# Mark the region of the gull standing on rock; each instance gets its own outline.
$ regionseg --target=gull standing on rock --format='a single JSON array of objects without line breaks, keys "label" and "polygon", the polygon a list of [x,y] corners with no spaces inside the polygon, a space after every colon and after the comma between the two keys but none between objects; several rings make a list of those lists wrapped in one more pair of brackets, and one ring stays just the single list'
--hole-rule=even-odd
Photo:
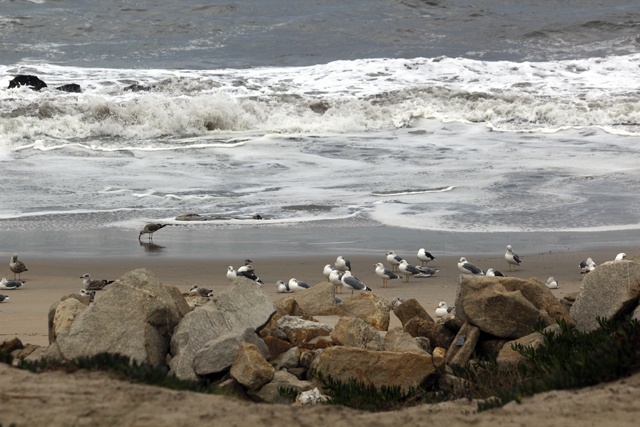
[{"label": "gull standing on rock", "polygon": [[194,284],[190,290],[191,293],[196,293],[200,296],[205,297],[209,297],[212,292],[211,290],[204,288],[198,286],[200,285]]},{"label": "gull standing on rock", "polygon": [[139,235],[139,239],[140,241],[142,235],[145,234],[149,234],[148,239],[149,237],[149,241],[152,241],[152,237],[153,233],[168,225],[168,224],[151,223],[146,225],[145,225],[143,229],[140,231]]},{"label": "gull standing on rock", "polygon": [[494,268],[489,268],[486,273],[486,276],[490,276],[489,277],[493,276],[502,277],[506,277],[504,274],[499,271],[492,269]]},{"label": "gull standing on rock", "polygon": [[290,293],[292,292],[289,287],[287,283],[281,280],[278,280],[276,284],[276,289],[278,293]]},{"label": "gull standing on rock", "polygon": [[519,266],[521,262],[517,254],[514,253],[511,245],[507,245],[507,250],[505,254],[505,258],[508,263],[509,267],[509,271],[511,271],[512,266],[518,265]]},{"label": "gull standing on rock", "polygon": [[91,280],[89,273],[79,277],[83,279],[84,290],[101,290],[108,285],[114,282],[113,280],[110,281],[106,279],[98,280]]},{"label": "gull standing on rock", "polygon": [[93,302],[95,298],[96,292],[94,291],[90,291],[90,292],[84,289],[81,289],[79,292],[80,296],[89,296],[90,298],[90,302]]},{"label": "gull standing on rock", "polygon": [[558,281],[552,276],[548,278],[545,284],[550,289],[558,289],[559,287]]},{"label": "gull standing on rock", "polygon": [[392,272],[398,272],[399,265],[400,263],[403,259],[400,257],[396,255],[394,251],[389,251],[389,252],[385,254],[388,262],[391,264],[392,268]]},{"label": "gull standing on rock", "polygon": [[382,279],[383,281],[383,288],[386,288],[388,280],[391,280],[400,278],[401,277],[394,273],[390,270],[385,268],[384,267],[382,263],[378,263],[373,265],[376,267],[375,271],[376,275]]},{"label": "gull standing on rock", "polygon": [[236,279],[238,275],[237,274],[233,267],[234,266],[228,266],[228,269],[226,275],[226,276],[230,282]]},{"label": "gull standing on rock", "polygon": [[432,254],[428,252],[423,248],[419,249],[419,250],[417,254],[417,258],[421,261],[422,265],[423,266],[428,265],[428,262],[433,261],[437,260],[436,259]]},{"label": "gull standing on rock", "polygon": [[288,285],[289,289],[293,292],[303,291],[311,288],[312,286],[307,283],[307,282],[296,280],[298,279],[292,278],[288,281]]},{"label": "gull standing on rock", "polygon": [[343,284],[341,280],[343,275],[339,270],[333,269],[330,274],[329,279],[330,282],[334,285],[336,289],[336,293],[342,294],[343,292]]},{"label": "gull standing on rock", "polygon": [[260,285],[264,284],[264,283],[255,273],[255,269],[250,265],[246,265],[244,266],[239,268],[236,272],[237,275],[240,275],[252,280]]},{"label": "gull standing on rock", "polygon": [[334,268],[330,265],[332,264],[326,264],[323,270],[323,274],[327,280],[328,281],[330,280],[329,277],[331,273],[331,272]]},{"label": "gull standing on rock", "polygon": [[342,256],[338,256],[335,263],[335,268],[343,273],[347,271],[351,271],[351,266],[350,261],[346,259]]},{"label": "gull standing on rock", "polygon": [[352,293],[351,297],[353,297],[353,292],[356,290],[363,291],[367,291],[371,292],[373,290],[368,287],[362,282],[358,279],[356,277],[352,276],[350,271],[346,271],[343,275],[341,280],[343,285],[347,287],[352,289]]},{"label": "gull standing on rock", "polygon": [[466,259],[465,257],[461,257],[458,263],[458,267],[463,273],[475,275],[485,275],[484,271],[473,264],[469,263]]},{"label": "gull standing on rock", "polygon": [[28,270],[23,262],[18,260],[18,255],[19,254],[15,253],[11,257],[9,266],[11,271],[14,273],[14,280],[16,280],[16,273],[18,276],[18,280],[20,280],[20,274],[23,272],[29,271]]},{"label": "gull standing on rock", "polygon": [[454,307],[451,307],[447,305],[445,301],[441,301],[435,311],[436,316],[438,317],[442,317],[453,311]]},{"label": "gull standing on rock", "polygon": [[596,265],[594,261],[590,257],[580,262],[579,266],[581,269],[581,274],[585,274],[590,272],[591,271],[596,268]]}]

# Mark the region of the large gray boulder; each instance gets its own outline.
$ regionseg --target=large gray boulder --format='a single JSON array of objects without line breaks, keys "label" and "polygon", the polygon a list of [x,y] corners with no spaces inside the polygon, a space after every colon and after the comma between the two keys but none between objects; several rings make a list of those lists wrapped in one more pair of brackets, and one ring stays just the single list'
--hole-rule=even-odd
[{"label": "large gray boulder", "polygon": [[306,290],[290,294],[277,301],[276,304],[280,306],[284,306],[286,300],[291,300],[295,301],[304,314],[312,316],[335,306],[335,286],[330,282],[322,282]]},{"label": "large gray boulder", "polygon": [[363,320],[359,318],[347,317],[342,317],[334,328],[331,334],[331,339],[339,345],[372,350],[383,350],[383,345],[379,332],[368,324]]},{"label": "large gray boulder", "polygon": [[556,318],[563,318],[568,324],[573,325],[573,321],[567,310],[544,284],[536,279],[526,280],[510,277],[484,277],[465,275],[461,275],[457,291],[455,307],[456,315],[459,319],[478,327],[483,331],[498,337],[516,339],[530,334],[532,328],[542,319],[544,326],[556,323]]},{"label": "large gray boulder", "polygon": [[582,332],[588,332],[599,328],[596,317],[612,320],[619,319],[632,312],[638,304],[640,297],[640,263],[626,260],[614,261],[603,263],[584,277],[576,299],[570,310],[572,316],[576,322],[576,328]]},{"label": "large gray boulder", "polygon": [[99,302],[85,306],[68,297],[58,305],[53,317],[53,344],[49,346],[44,356],[46,360],[62,360],[95,355],[102,352],[119,353],[139,362],[145,362],[155,365],[165,365],[170,340],[174,329],[181,319],[181,313],[172,295],[148,269],[138,269],[124,275],[102,292]]},{"label": "large gray boulder", "polygon": [[210,341],[230,331],[243,331],[250,327],[258,331],[269,322],[276,310],[274,303],[258,284],[248,279],[242,277],[234,280],[230,287],[216,296],[212,297],[210,302],[201,307],[196,308],[185,316],[175,330],[171,342],[171,352],[173,357],[170,363],[171,372],[175,374],[178,378],[194,380],[198,378],[193,365],[196,353],[200,350]]},{"label": "large gray boulder", "polygon": [[243,331],[239,330],[231,331],[211,340],[204,345],[203,348],[196,352],[193,363],[195,373],[199,375],[206,375],[221,372],[230,368],[236,357],[241,344],[246,343],[250,343],[255,345],[265,359],[269,359],[270,355],[269,351],[265,343],[255,332],[254,328],[248,328]]}]

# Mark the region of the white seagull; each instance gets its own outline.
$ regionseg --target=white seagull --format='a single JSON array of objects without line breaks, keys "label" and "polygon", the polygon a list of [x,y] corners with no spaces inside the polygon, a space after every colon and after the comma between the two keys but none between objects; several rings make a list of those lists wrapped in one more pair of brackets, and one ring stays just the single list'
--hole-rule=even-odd
[{"label": "white seagull", "polygon": [[15,253],[11,257],[9,266],[11,271],[14,273],[14,280],[16,280],[16,273],[18,276],[18,280],[20,280],[20,274],[23,272],[28,271],[28,270],[23,262],[18,260],[18,255],[19,254]]},{"label": "white seagull", "polygon": [[552,276],[548,278],[545,284],[550,289],[558,289],[559,287],[558,281]]},{"label": "white seagull", "polygon": [[375,272],[377,276],[381,278],[383,281],[383,288],[386,288],[388,280],[391,280],[400,278],[401,277],[394,273],[390,270],[385,268],[384,267],[382,263],[378,263],[373,265],[377,268],[375,268]]},{"label": "white seagull", "polygon": [[237,274],[233,267],[234,266],[228,266],[228,269],[226,275],[226,276],[230,282],[236,279],[237,278]]},{"label": "white seagull", "polygon": [[614,261],[620,261],[625,259],[627,255],[625,254],[627,253],[620,253],[615,257]]},{"label": "white seagull", "polygon": [[114,282],[113,280],[101,279],[103,280],[91,280],[90,275],[87,273],[79,277],[83,279],[83,285],[85,290],[101,290],[108,285]]},{"label": "white seagull", "polygon": [[514,253],[511,245],[507,245],[507,250],[505,254],[505,258],[508,263],[509,267],[509,271],[511,271],[512,266],[518,265],[519,266],[521,262],[517,254]]},{"label": "white seagull", "polygon": [[392,272],[398,272],[399,265],[402,260],[402,258],[396,255],[394,251],[389,251],[389,252],[385,254],[388,262],[391,264],[392,268]]},{"label": "white seagull", "polygon": [[505,277],[504,274],[499,271],[492,269],[494,268],[489,268],[486,273],[486,276],[492,276]]},{"label": "white seagull", "polygon": [[307,283],[307,282],[296,280],[298,279],[292,278],[288,281],[288,285],[289,289],[293,292],[303,291],[311,288],[312,286]]},{"label": "white seagull", "polygon": [[330,265],[332,264],[326,264],[323,270],[323,274],[327,280],[328,281],[329,281],[329,277],[331,272],[334,268]]},{"label": "white seagull", "polygon": [[212,292],[211,290],[204,288],[199,287],[197,284],[194,284],[190,290],[191,293],[195,293],[203,297],[209,297]]},{"label": "white seagull", "polygon": [[287,283],[281,280],[278,280],[276,284],[276,289],[278,293],[290,293],[292,292],[289,287]]},{"label": "white seagull", "polygon": [[372,290],[368,287],[362,282],[358,279],[356,277],[352,276],[350,271],[346,271],[343,275],[341,280],[343,285],[347,287],[352,289],[352,293],[351,297],[353,297],[354,290],[367,291],[371,292]]},{"label": "white seagull", "polygon": [[451,312],[454,308],[447,305],[445,301],[441,301],[435,311],[436,316],[438,317],[442,317],[446,315]]},{"label": "white seagull", "polygon": [[461,257],[458,263],[458,267],[463,273],[475,275],[485,275],[484,271],[479,268],[473,264],[472,264],[467,261],[465,257]]},{"label": "white seagull", "polygon": [[428,262],[433,261],[437,260],[436,259],[432,254],[428,252],[423,248],[419,249],[419,250],[417,254],[417,258],[421,261],[422,265],[423,266],[428,265]]},{"label": "white seagull", "polygon": [[581,274],[585,274],[590,272],[591,271],[596,268],[596,265],[594,261],[590,257],[580,262],[579,266],[581,269]]},{"label": "white seagull", "polygon": [[342,256],[338,256],[335,263],[335,268],[340,271],[344,273],[346,271],[351,271],[351,266],[350,261],[346,259]]},{"label": "white seagull", "polygon": [[[343,292],[343,285],[341,280],[343,275],[339,270],[333,269],[330,274],[329,281],[334,285],[336,289],[336,293],[342,294]],[[338,289],[339,287],[339,293],[338,291],[337,293]]]},{"label": "white seagull", "polygon": [[0,281],[0,289],[9,290],[14,290],[19,288],[23,286],[25,282],[20,281],[16,280],[7,280],[6,278],[2,278]]}]

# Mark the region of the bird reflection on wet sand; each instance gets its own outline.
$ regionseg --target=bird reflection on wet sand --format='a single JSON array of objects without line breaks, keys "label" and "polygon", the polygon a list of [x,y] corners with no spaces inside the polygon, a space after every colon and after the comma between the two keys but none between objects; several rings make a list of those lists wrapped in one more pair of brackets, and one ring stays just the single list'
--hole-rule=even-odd
[{"label": "bird reflection on wet sand", "polygon": [[140,246],[144,247],[145,248],[145,252],[160,252],[164,250],[166,246],[163,246],[156,244],[152,242],[147,242],[139,241]]}]

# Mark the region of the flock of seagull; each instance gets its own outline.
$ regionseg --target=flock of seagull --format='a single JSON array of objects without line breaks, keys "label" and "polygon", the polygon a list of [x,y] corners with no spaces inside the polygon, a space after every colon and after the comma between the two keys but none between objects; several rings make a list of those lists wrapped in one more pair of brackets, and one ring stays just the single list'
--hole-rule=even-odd
[{"label": "flock of seagull", "polygon": [[[435,275],[440,270],[428,267],[428,263],[437,259],[430,253],[421,247],[416,256],[421,263],[420,267],[412,265],[392,251],[385,253],[386,261],[390,264],[391,269],[385,268],[382,262],[374,264],[376,274],[382,281],[382,288],[387,288],[389,280],[401,279],[401,274],[405,279],[402,283],[408,283],[411,277],[427,278]],[[335,286],[337,294],[342,294],[344,287],[351,290],[351,298],[355,291],[373,291],[351,273],[351,262],[342,256],[338,256],[333,266],[329,264],[325,265],[323,271],[325,278]],[[9,266],[14,275],[14,280],[8,280],[3,277],[0,281],[0,290],[14,290],[22,287],[26,283],[20,280],[20,274],[28,270],[23,262],[18,259],[18,254],[13,254]],[[226,276],[231,282],[238,277],[245,277],[261,286],[265,283],[259,278],[251,264],[252,260],[246,259],[245,264],[236,270],[230,265],[227,270]],[[494,276],[505,277],[503,273],[490,267],[486,272],[468,261],[465,257],[461,257],[457,265],[460,271],[466,274],[481,276]],[[93,281],[88,273],[80,277],[83,281],[83,287],[80,291],[80,295],[89,295],[93,301],[96,291],[103,289],[114,281],[103,279]],[[295,278],[291,278],[287,281],[280,280],[276,281],[276,289],[278,293],[298,292],[310,289],[313,285]],[[520,257],[515,254],[511,245],[507,245],[504,257],[508,264],[510,271],[517,266],[521,265]],[[581,274],[585,274],[594,270],[597,266],[591,257],[579,263]],[[150,241],[154,232],[164,227],[164,224],[147,224],[139,234],[139,239],[144,234],[148,234]],[[197,285],[193,285],[190,291],[203,297],[213,297],[213,291]],[[437,317],[442,317],[451,312],[454,308],[441,301],[435,311]],[[546,286],[551,289],[558,289],[559,285],[557,280],[552,276],[546,280]],[[620,253],[615,258],[615,262],[626,258],[626,253]],[[0,303],[9,300],[8,296],[0,294]],[[343,302],[336,296],[336,303]]]}]

